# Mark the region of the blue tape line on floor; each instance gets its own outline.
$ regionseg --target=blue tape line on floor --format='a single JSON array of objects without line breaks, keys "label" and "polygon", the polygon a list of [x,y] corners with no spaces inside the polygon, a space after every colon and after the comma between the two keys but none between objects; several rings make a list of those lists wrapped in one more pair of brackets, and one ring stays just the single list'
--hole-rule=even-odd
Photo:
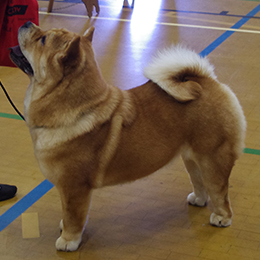
[{"label": "blue tape line on floor", "polygon": [[[231,36],[234,32],[235,31],[226,31],[218,38],[214,41],[199,54],[203,57],[204,57],[208,55],[214,50],[221,44]],[[256,7],[245,16],[249,16],[248,17],[244,17],[237,22],[237,23],[230,28],[234,29],[238,29],[244,25],[247,21],[251,19],[251,17],[257,14],[260,10],[260,5],[259,5]]]},{"label": "blue tape line on floor", "polygon": [[26,210],[30,207],[37,201],[53,187],[54,185],[47,180],[45,180],[41,183],[30,192],[24,197],[15,204],[3,214],[0,217],[0,232],[10,224]]},{"label": "blue tape line on floor", "polygon": [[[51,189],[54,186],[49,181],[45,180],[23,198],[19,201],[2,215],[0,217],[0,231],[1,231],[5,228],[31,206]],[[231,36],[234,32],[229,31],[224,33],[207,47],[199,54],[202,56],[206,56],[214,50],[222,43]],[[260,5],[259,5],[246,15],[249,17],[244,17],[233,26],[230,28],[237,29],[238,29],[254,16],[254,15],[260,11]]]}]

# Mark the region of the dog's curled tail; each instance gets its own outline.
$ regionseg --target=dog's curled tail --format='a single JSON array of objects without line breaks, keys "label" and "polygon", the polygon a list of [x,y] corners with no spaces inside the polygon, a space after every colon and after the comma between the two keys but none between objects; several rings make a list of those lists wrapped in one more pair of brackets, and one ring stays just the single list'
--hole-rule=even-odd
[{"label": "dog's curled tail", "polygon": [[171,48],[158,52],[151,62],[144,70],[144,75],[158,85],[170,95],[180,102],[186,102],[192,100],[198,99],[201,95],[202,89],[201,85],[193,80],[195,78],[199,78],[208,77],[216,79],[216,75],[214,73],[214,67],[209,62],[207,58],[203,58],[193,51],[179,45],[177,46],[172,46]]}]

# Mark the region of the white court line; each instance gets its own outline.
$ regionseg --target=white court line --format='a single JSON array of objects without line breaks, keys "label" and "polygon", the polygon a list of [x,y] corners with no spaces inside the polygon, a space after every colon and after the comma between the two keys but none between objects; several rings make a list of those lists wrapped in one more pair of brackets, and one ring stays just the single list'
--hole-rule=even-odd
[{"label": "white court line", "polygon": [[[186,27],[191,28],[206,29],[224,31],[231,31],[236,32],[247,33],[260,34],[260,31],[254,30],[235,29],[231,28],[217,27],[206,26],[196,25],[183,24],[171,23],[160,22],[156,22],[153,24],[160,25],[170,26],[177,27]],[[39,14],[54,16],[62,16],[66,17],[83,18],[88,19],[90,18],[86,15],[80,15],[68,14],[54,13],[50,13],[39,11]],[[105,17],[93,17],[90,19],[105,20],[115,21],[126,22],[130,22],[133,20],[129,19],[124,19]]]}]

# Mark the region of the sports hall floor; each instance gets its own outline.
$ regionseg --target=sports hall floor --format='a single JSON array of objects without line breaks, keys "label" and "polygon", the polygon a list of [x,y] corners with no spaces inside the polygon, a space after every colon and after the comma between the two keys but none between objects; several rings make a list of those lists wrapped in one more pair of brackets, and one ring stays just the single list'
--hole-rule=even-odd
[{"label": "sports hall floor", "polygon": [[[89,222],[85,231],[82,244],[77,252],[69,253],[57,252],[54,245],[60,233],[58,226],[61,216],[60,200],[56,190],[41,174],[33,154],[30,136],[25,124],[15,113],[1,90],[0,95],[0,182],[16,185],[18,189],[17,197],[0,203],[0,260],[54,260],[58,259],[79,260],[185,260],[247,260],[260,259],[260,23],[260,1],[218,0],[136,0],[134,9],[122,8],[123,0],[100,0],[101,11],[99,16],[88,20],[84,4],[59,1],[55,1],[52,13],[46,14],[48,1],[39,1],[40,13],[40,26],[44,29],[55,27],[63,27],[81,34],[92,24],[96,27],[93,44],[97,59],[104,77],[107,81],[123,89],[128,89],[146,82],[142,70],[156,50],[173,44],[182,43],[208,57],[215,66],[218,79],[231,87],[238,97],[243,107],[248,123],[245,151],[233,170],[230,180],[230,196],[234,213],[233,224],[227,228],[212,227],[209,223],[210,207],[201,208],[189,206],[186,201],[186,196],[192,191],[188,176],[180,159],[173,165],[144,179],[125,185],[100,189],[94,192]],[[27,76],[16,68],[0,67],[0,78],[18,108],[22,110],[24,94],[28,84]]]}]

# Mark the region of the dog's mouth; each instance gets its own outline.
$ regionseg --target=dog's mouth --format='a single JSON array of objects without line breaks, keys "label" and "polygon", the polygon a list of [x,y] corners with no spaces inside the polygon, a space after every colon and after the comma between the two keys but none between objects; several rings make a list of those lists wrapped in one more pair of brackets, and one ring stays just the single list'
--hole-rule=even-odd
[{"label": "dog's mouth", "polygon": [[21,50],[19,45],[17,46],[11,47],[10,50],[11,50],[10,55],[11,60],[14,62],[17,67],[18,67],[25,73],[32,76],[34,74],[33,71],[33,70],[30,64],[23,54]]}]

